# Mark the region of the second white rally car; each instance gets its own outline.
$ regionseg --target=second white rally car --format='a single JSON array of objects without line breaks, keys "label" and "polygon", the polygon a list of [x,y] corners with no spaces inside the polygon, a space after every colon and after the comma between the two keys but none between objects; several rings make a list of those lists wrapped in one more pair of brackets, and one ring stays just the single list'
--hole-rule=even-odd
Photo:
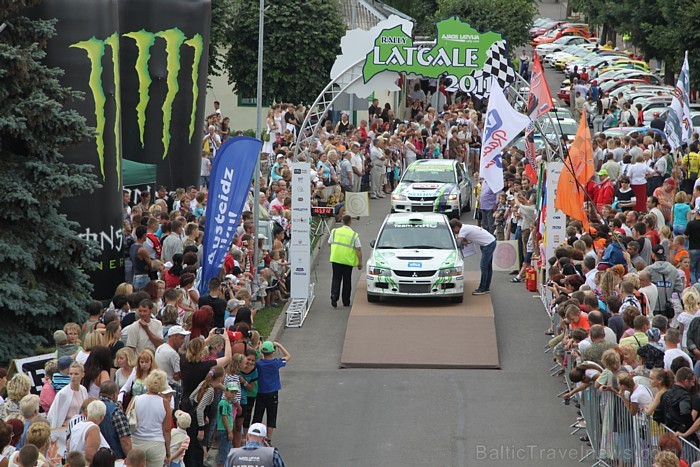
[{"label": "second white rally car", "polygon": [[462,256],[445,215],[436,213],[396,213],[388,215],[379,232],[377,239],[370,242],[373,250],[367,264],[367,297],[369,302],[378,302],[381,296],[413,297],[418,296],[445,297],[456,303],[462,303],[464,281]]},{"label": "second white rally car", "polygon": [[467,212],[471,211],[472,189],[472,184],[469,176],[466,172],[463,164],[455,160],[447,159],[422,159],[414,162],[407,168],[391,196],[392,212],[434,212],[443,213],[451,217],[459,218],[463,210]]}]

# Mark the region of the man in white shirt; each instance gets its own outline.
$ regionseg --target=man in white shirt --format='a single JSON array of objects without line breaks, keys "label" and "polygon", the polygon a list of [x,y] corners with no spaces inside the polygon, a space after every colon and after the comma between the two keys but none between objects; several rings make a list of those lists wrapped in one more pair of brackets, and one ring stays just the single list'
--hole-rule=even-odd
[{"label": "man in white shirt", "polygon": [[645,294],[649,307],[652,311],[658,299],[658,291],[657,287],[651,280],[651,274],[648,270],[643,270],[639,272],[640,287],[639,291]]},{"label": "man in white shirt", "polygon": [[472,225],[463,225],[458,218],[450,220],[450,226],[457,239],[458,246],[463,247],[471,243],[479,245],[482,255],[480,264],[481,274],[481,278],[479,286],[476,290],[472,292],[472,295],[481,295],[490,293],[490,286],[493,273],[492,259],[497,243],[495,237],[483,228]]},{"label": "man in white shirt", "polygon": [[585,285],[589,286],[591,290],[596,290],[595,277],[598,271],[596,265],[596,260],[593,256],[585,255],[582,265],[582,270],[585,276]]},{"label": "man in white shirt", "polygon": [[665,338],[666,350],[664,354],[664,369],[668,371],[671,370],[671,366],[674,360],[679,357],[682,357],[687,360],[691,368],[693,368],[693,363],[689,355],[679,348],[680,339],[681,339],[680,331],[675,328],[669,328],[666,333]]},{"label": "man in white shirt", "polygon": [[353,181],[353,192],[360,192],[361,188],[361,184],[362,178],[364,174],[364,158],[362,154],[360,154],[360,144],[357,142],[352,142],[350,146],[350,151],[352,155],[350,160],[354,174]]},{"label": "man in white shirt", "polygon": [[168,375],[168,382],[171,387],[176,390],[176,394],[180,394],[181,389],[180,384],[181,379],[180,370],[180,358],[178,350],[184,343],[186,337],[192,333],[183,329],[182,326],[176,325],[170,328],[168,332],[168,340],[157,348],[155,352],[155,359],[159,369],[163,370]]},{"label": "man in white shirt", "polygon": [[139,303],[138,310],[139,319],[125,329],[128,335],[127,339],[126,346],[133,348],[138,355],[143,349],[147,348],[155,352],[156,348],[163,343],[163,332],[161,322],[152,318],[152,312],[154,305],[152,301],[148,299],[144,299]]}]

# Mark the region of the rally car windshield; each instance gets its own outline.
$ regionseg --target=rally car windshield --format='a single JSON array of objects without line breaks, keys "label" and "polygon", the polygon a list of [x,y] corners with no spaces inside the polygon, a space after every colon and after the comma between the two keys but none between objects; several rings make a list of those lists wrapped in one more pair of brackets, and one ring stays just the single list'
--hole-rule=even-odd
[{"label": "rally car windshield", "polygon": [[430,168],[421,166],[420,168],[408,170],[404,175],[401,181],[408,183],[418,182],[419,183],[455,183],[454,171],[443,168]]},{"label": "rally car windshield", "polygon": [[376,248],[381,249],[455,249],[454,245],[453,234],[445,223],[433,222],[435,223],[387,223],[383,229],[377,242]]}]

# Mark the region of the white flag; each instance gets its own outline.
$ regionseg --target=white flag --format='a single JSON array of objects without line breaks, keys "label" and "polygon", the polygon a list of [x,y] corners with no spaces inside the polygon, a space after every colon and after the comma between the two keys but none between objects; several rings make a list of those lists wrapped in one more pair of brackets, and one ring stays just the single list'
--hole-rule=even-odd
[{"label": "white flag", "polygon": [[689,107],[689,71],[688,60],[686,51],[684,61],[679,76],[670,108],[667,117],[664,129],[670,147],[674,150],[690,140],[693,131]]},{"label": "white flag", "polygon": [[520,133],[529,123],[529,117],[518,112],[509,104],[497,80],[492,78],[491,90],[486,117],[480,162],[480,175],[488,184],[491,190],[496,193],[503,189],[503,174],[502,153],[505,146],[520,134]]}]

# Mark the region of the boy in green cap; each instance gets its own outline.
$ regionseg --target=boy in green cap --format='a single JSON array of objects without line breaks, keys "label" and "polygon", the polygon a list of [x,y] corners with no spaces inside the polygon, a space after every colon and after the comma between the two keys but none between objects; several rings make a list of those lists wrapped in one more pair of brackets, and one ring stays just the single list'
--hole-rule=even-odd
[{"label": "boy in green cap", "polygon": [[[265,341],[262,345],[261,350],[263,358],[256,362],[256,367],[258,371],[258,394],[256,400],[252,423],[261,423],[264,415],[267,411],[267,436],[270,441],[276,424],[278,404],[278,392],[281,388],[279,369],[284,367],[292,358],[288,351],[278,342]],[[283,354],[283,358],[275,358],[274,355],[278,348]]]}]

